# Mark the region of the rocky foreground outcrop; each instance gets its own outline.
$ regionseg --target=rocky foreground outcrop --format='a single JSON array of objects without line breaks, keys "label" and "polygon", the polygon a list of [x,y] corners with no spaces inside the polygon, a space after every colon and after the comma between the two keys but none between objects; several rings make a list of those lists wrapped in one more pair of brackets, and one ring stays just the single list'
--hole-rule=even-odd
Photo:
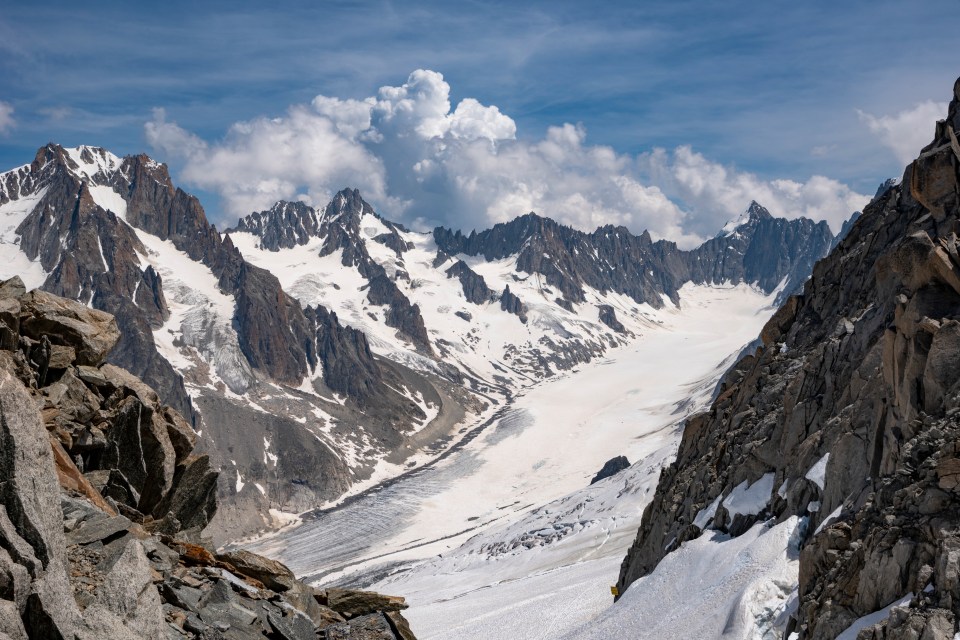
[{"label": "rocky foreground outcrop", "polygon": [[400,612],[406,606],[401,598],[341,589],[317,590],[300,581],[282,564],[243,550],[215,554],[205,542],[202,532],[216,511],[217,474],[206,455],[194,455],[195,432],[179,413],[161,403],[153,390],[126,370],[103,362],[121,337],[115,318],[108,314],[39,290],[27,292],[17,277],[0,284],[0,639],[238,639],[259,638],[409,640],[414,638]]},{"label": "rocky foreground outcrop", "polygon": [[[653,571],[663,556],[711,528],[736,536],[760,522],[781,522],[794,515],[802,516],[799,586],[781,633],[820,640],[835,638],[857,620],[903,599],[906,603],[858,633],[859,640],[901,639],[950,640],[960,623],[960,235],[960,83],[958,79],[947,120],[937,124],[935,139],[906,170],[901,185],[882,189],[831,254],[817,265],[801,296],[791,297],[765,327],[757,353],[746,356],[728,373],[709,412],[691,418],[686,425],[676,462],[664,470],[635,542],[623,563],[618,585],[621,594],[636,579]],[[751,508],[732,508],[731,495],[760,487],[764,495]]]}]

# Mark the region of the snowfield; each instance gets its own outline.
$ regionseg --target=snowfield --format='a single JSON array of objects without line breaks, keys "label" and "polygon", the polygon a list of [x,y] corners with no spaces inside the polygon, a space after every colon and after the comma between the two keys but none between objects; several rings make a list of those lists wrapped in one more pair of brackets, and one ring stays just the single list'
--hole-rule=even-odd
[{"label": "snowfield", "polygon": [[[405,596],[412,607],[406,613],[419,638],[482,638],[494,623],[505,638],[610,637],[589,630],[602,624],[627,629],[650,626],[638,621],[659,607],[679,608],[680,600],[660,601],[645,592],[660,579],[652,576],[634,585],[620,603],[611,609],[610,585],[616,582],[619,566],[656,487],[660,469],[673,458],[684,417],[708,405],[717,380],[744,346],[753,340],[768,317],[775,294],[765,296],[749,286],[686,286],[681,291],[681,305],[652,311],[644,331],[628,345],[608,352],[608,357],[545,380],[518,396],[480,435],[437,462],[253,545],[251,549],[279,559],[317,584],[350,584]],[[702,617],[705,625],[732,612],[751,630],[752,620],[766,620],[788,597],[796,578],[796,565],[786,552],[795,523],[769,530],[762,527],[731,542],[711,536],[683,546],[706,569],[739,557],[746,569],[726,575],[688,577],[714,585],[697,606],[725,612]],[[630,469],[591,486],[589,481],[606,460],[624,454],[634,463]],[[651,627],[658,634],[637,637],[698,637]],[[676,582],[678,593],[694,588],[688,583]],[[725,580],[730,584],[729,594],[716,591]],[[697,609],[677,617],[698,618]]]}]

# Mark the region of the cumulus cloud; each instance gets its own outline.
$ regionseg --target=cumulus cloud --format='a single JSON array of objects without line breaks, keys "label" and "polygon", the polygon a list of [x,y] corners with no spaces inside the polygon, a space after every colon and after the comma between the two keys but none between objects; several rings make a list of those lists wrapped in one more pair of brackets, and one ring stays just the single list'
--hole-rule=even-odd
[{"label": "cumulus cloud", "polygon": [[915,159],[918,150],[930,143],[933,139],[935,122],[942,119],[946,116],[948,105],[944,102],[927,101],[918,104],[911,108],[892,115],[877,116],[863,111],[857,111],[859,117],[884,145],[891,149],[901,163],[906,164]]},{"label": "cumulus cloud", "polygon": [[12,130],[16,124],[13,117],[14,109],[9,103],[0,101],[0,134],[5,134]]},{"label": "cumulus cloud", "polygon": [[483,228],[533,210],[575,227],[591,230],[603,224],[616,224],[691,245],[716,232],[728,219],[738,216],[754,198],[779,215],[830,220],[836,226],[867,200],[841,184],[818,175],[803,183],[784,180],[770,181],[711,162],[687,146],[632,157],[605,146],[588,144],[584,127],[569,123],[549,128],[541,140],[518,140],[516,123],[499,109],[468,97],[452,106],[449,85],[440,73],[417,69],[403,85],[382,87],[375,96],[359,100],[319,95],[307,105],[292,105],[283,116],[235,123],[221,141],[207,142],[169,121],[159,108],[146,126],[147,141],[161,154],[181,160],[181,179],[193,186],[219,192],[230,215],[239,216],[271,206],[277,199],[301,199],[320,207],[340,187],[356,187],[387,216],[421,229],[441,224],[464,229]]},{"label": "cumulus cloud", "polygon": [[218,192],[222,197],[230,213],[238,216],[269,207],[278,200],[304,200],[316,205],[324,204],[340,186],[359,185],[374,200],[393,203],[386,192],[383,166],[375,156],[339,129],[336,122],[312,109],[298,105],[290,108],[283,118],[261,118],[232,125],[223,141],[211,145],[172,122],[167,122],[163,110],[155,110],[153,120],[146,124],[146,138],[154,149],[185,162],[181,177],[188,184]]},{"label": "cumulus cloud", "polygon": [[207,150],[207,144],[197,136],[183,129],[174,123],[167,122],[165,109],[156,108],[152,111],[153,119],[145,124],[145,133],[148,143],[155,149],[168,156],[189,158],[198,156]]},{"label": "cumulus cloud", "polygon": [[697,214],[690,219],[690,230],[696,233],[708,234],[739,214],[751,200],[755,200],[767,208],[774,216],[794,218],[803,216],[818,221],[825,219],[836,232],[853,211],[862,209],[869,200],[867,196],[857,193],[838,181],[822,176],[813,176],[804,182],[782,179],[768,181],[748,172],[737,171],[708,159],[688,146],[681,146],[671,152],[659,148],[641,157],[640,164],[653,182],[662,186],[666,192]]}]

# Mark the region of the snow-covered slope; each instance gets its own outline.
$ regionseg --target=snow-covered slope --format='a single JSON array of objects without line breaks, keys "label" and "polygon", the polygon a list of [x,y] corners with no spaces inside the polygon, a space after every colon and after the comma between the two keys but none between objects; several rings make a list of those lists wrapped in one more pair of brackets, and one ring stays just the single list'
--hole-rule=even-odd
[{"label": "snow-covered slope", "polygon": [[495,291],[503,291],[507,286],[526,305],[526,322],[504,309],[496,298],[479,305],[468,301],[459,282],[445,275],[451,260],[434,267],[438,252],[431,233],[397,232],[408,247],[399,259],[390,248],[370,240],[384,231],[380,219],[366,212],[360,219],[361,238],[371,258],[385,270],[403,294],[420,309],[430,341],[440,358],[430,358],[417,353],[410,341],[385,322],[387,311],[383,305],[372,305],[367,296],[368,281],[353,265],[343,265],[344,248],[324,256],[318,256],[326,238],[313,238],[306,244],[274,252],[261,247],[253,234],[234,231],[229,236],[247,260],[277,275],[285,289],[305,305],[321,304],[337,310],[340,320],[365,332],[375,352],[417,368],[437,370],[441,362],[455,367],[486,391],[499,387],[520,388],[629,342],[629,338],[599,321],[599,305],[611,305],[628,332],[639,335],[654,322],[651,308],[620,295],[589,292],[587,301],[568,310],[553,303],[539,278],[516,270],[516,256],[488,262],[480,258],[458,256]]},{"label": "snow-covered slope", "polygon": [[[659,478],[660,469],[673,458],[683,418],[708,403],[717,380],[743,345],[751,341],[765,321],[775,293],[767,296],[746,285],[715,287],[688,285],[680,289],[680,305],[646,310],[648,323],[629,345],[539,384],[517,396],[484,432],[434,465],[259,542],[251,548],[283,560],[297,572],[318,581],[367,586],[406,596],[412,605],[407,612],[420,638],[478,638],[495,622],[511,638],[554,637],[598,616],[611,602],[609,588]],[[622,453],[635,463],[626,471],[590,486],[590,479],[606,460]]]}]

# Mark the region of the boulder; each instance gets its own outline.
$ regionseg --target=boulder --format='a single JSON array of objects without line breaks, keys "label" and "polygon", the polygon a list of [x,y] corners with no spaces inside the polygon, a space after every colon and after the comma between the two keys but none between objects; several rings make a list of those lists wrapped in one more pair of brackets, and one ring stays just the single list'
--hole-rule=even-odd
[{"label": "boulder", "polygon": [[354,590],[335,588],[330,588],[318,594],[318,601],[322,604],[329,607],[349,619],[381,611],[398,611],[408,608],[404,597],[390,596],[368,591]]},{"label": "boulder", "polygon": [[102,495],[79,470],[57,439],[51,435],[49,439],[55,462],[58,481],[61,487],[70,491],[82,494],[106,514],[115,515],[115,510],[104,499]]},{"label": "boulder", "polygon": [[613,476],[626,469],[630,466],[629,460],[624,456],[618,456],[607,461],[591,481],[590,484],[596,483],[602,480]]},{"label": "boulder", "polygon": [[228,563],[234,567],[237,573],[253,578],[264,584],[267,588],[282,592],[291,589],[295,580],[293,572],[282,563],[242,549],[223,553],[216,556],[217,560]]},{"label": "boulder", "polygon": [[95,366],[103,362],[121,336],[113,315],[87,307],[81,303],[66,299],[38,290],[34,290],[20,298],[21,307],[20,330],[22,334],[37,340],[47,335],[53,344],[73,347],[76,351],[76,364]]},{"label": "boulder", "polygon": [[179,555],[181,562],[188,566],[212,566],[216,564],[216,558],[203,546],[183,541],[177,541],[172,544],[174,549]]},{"label": "boulder", "polygon": [[17,299],[26,294],[26,288],[22,280],[19,276],[14,276],[7,280],[0,282],[0,299]]},{"label": "boulder", "polygon": [[67,535],[68,544],[77,544],[84,545],[96,542],[100,542],[123,536],[130,530],[133,524],[130,520],[122,516],[116,516],[107,518],[87,521],[78,528]]},{"label": "boulder", "polygon": [[130,484],[120,471],[116,469],[102,470],[87,472],[84,476],[103,498],[110,498],[119,505],[124,505],[134,508],[140,503],[140,495]]},{"label": "boulder", "polygon": [[85,384],[71,372],[67,371],[57,381],[43,389],[44,399],[44,408],[54,408],[64,420],[80,423],[88,423],[96,414],[100,406],[100,399],[89,390]]},{"label": "boulder", "polygon": [[154,390],[148,385],[127,370],[112,364],[106,364],[96,369],[109,383],[113,388],[123,391],[123,395],[134,395],[144,406],[153,407],[160,405],[159,398]]},{"label": "boulder", "polygon": [[392,611],[384,613],[393,630],[398,640],[417,640],[408,622],[399,611]]},{"label": "boulder", "polygon": [[71,346],[60,345],[52,344],[49,358],[48,367],[52,369],[66,369],[73,364],[76,359],[76,350]]},{"label": "boulder", "polygon": [[92,632],[89,638],[110,638],[127,636],[141,640],[161,640],[166,639],[164,619],[159,593],[152,583],[152,574],[149,561],[140,542],[130,535],[125,535],[106,545],[103,550],[103,560],[94,568],[96,587],[91,594],[93,599],[84,612],[84,625]]},{"label": "boulder", "polygon": [[13,351],[17,348],[19,336],[19,317],[21,308],[18,300],[14,298],[4,298],[0,297],[0,349]]},{"label": "boulder", "polygon": [[99,369],[95,367],[85,366],[78,366],[76,369],[76,375],[89,386],[101,388],[108,387],[110,383],[105,376],[101,373]]},{"label": "boulder", "polygon": [[193,450],[196,443],[197,434],[182,416],[171,408],[165,405],[162,411],[163,418],[166,424],[166,429],[169,440],[174,450],[177,464],[186,459]]},{"label": "boulder", "polygon": [[173,487],[153,511],[154,516],[161,518],[172,518],[179,522],[182,529],[203,529],[215,515],[217,508],[217,480],[219,472],[210,468],[209,455],[192,455],[177,465],[173,481]]},{"label": "boulder", "polygon": [[313,621],[298,611],[287,611],[285,616],[280,612],[269,611],[267,616],[269,624],[273,631],[277,634],[284,640],[315,640],[317,636]]}]

